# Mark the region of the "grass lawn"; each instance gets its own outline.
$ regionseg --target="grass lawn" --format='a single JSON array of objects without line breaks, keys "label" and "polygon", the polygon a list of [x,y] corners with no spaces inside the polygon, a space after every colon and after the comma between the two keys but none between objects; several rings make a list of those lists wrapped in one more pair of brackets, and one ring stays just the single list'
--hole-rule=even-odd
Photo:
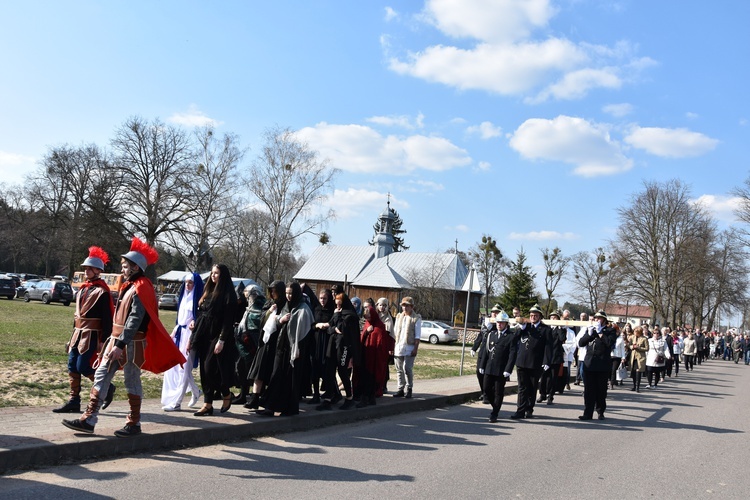
[{"label": "grass lawn", "polygon": [[[36,301],[27,303],[20,299],[10,300],[0,299],[0,407],[17,406],[37,406],[61,404],[67,400],[68,388],[66,343],[72,332],[74,304],[68,307],[54,303],[46,305]],[[421,343],[414,369],[415,379],[443,378],[459,375],[461,344],[433,346],[427,343]],[[143,371],[144,398],[161,397],[162,376]],[[172,330],[177,312],[160,310],[160,319],[168,331]],[[116,375],[114,382],[118,387],[115,399],[126,399],[121,377]],[[468,346],[464,366],[464,374],[474,373],[474,362],[468,355]],[[90,382],[84,380],[83,391],[90,389]],[[394,367],[390,367],[392,381],[396,377]]]}]

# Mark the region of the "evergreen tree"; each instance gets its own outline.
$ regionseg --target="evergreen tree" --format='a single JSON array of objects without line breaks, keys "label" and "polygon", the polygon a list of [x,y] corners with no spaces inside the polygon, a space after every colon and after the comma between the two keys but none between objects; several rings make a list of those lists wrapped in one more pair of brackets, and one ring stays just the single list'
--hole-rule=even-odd
[{"label": "evergreen tree", "polygon": [[520,307],[522,314],[526,315],[531,307],[539,301],[538,296],[535,292],[534,287],[534,281],[537,273],[533,273],[530,266],[526,265],[526,256],[522,248],[518,253],[516,261],[510,263],[506,277],[504,292],[501,296],[501,304],[505,310],[509,312],[516,306]]}]

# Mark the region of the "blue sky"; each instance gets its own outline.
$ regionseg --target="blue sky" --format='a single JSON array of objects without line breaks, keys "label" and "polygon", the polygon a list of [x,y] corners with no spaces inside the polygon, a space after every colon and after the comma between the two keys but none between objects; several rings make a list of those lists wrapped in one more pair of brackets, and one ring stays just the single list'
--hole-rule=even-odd
[{"label": "blue sky", "polygon": [[[540,265],[540,248],[559,246],[567,255],[605,245],[618,225],[617,213],[647,181],[683,180],[725,226],[733,222],[730,191],[749,175],[750,139],[748,81],[750,2],[675,0],[649,1],[565,0],[300,1],[3,2],[0,44],[0,183],[19,183],[51,145],[93,143],[105,146],[125,119],[137,115],[189,127],[212,122],[218,130],[237,133],[249,150],[247,161],[260,152],[262,131],[276,125],[293,129],[341,171],[330,204],[339,215],[327,229],[333,244],[365,245],[389,192],[404,222],[406,244],[414,251],[443,251],[456,245],[464,251],[489,233],[511,259],[523,247],[533,265]],[[312,237],[301,245],[307,255],[318,243]]]}]

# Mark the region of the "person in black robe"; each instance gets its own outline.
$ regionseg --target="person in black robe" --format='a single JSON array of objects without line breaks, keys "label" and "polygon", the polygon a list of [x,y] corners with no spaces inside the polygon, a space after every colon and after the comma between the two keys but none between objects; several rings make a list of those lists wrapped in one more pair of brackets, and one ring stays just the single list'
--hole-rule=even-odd
[{"label": "person in black robe", "polygon": [[253,382],[253,391],[251,399],[243,406],[248,409],[258,409],[267,382],[270,378],[274,366],[275,354],[279,330],[277,323],[278,312],[282,310],[286,303],[285,283],[278,280],[269,285],[269,299],[265,304],[261,322],[259,345],[247,378]]},{"label": "person in black robe", "polygon": [[[265,409],[258,413],[263,416],[272,416],[276,413],[286,416],[297,415],[299,411],[299,390],[300,378],[295,372],[307,357],[305,340],[312,329],[313,323],[313,316],[304,298],[299,283],[291,283],[286,289],[287,303],[282,309],[278,322],[281,328],[278,335],[273,369],[269,380],[264,403]],[[309,372],[303,375],[309,382]]]},{"label": "person in black robe", "polygon": [[323,374],[325,358],[325,353],[328,337],[328,333],[329,323],[333,315],[335,304],[331,290],[326,288],[322,289],[317,297],[306,284],[302,288],[310,303],[314,318],[314,330],[309,342],[310,369],[310,382],[313,392],[313,397],[307,403],[316,405],[320,403],[321,380],[323,379]]}]

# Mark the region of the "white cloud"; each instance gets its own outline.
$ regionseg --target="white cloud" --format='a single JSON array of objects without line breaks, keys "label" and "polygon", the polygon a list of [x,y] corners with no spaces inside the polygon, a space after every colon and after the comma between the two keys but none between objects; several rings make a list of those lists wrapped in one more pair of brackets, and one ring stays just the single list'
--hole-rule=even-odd
[{"label": "white cloud", "polygon": [[[344,190],[336,189],[329,199],[327,203],[335,211],[337,219],[347,219],[375,213],[378,214],[386,207],[387,194],[382,192],[370,190],[351,188]],[[392,194],[390,196],[391,207],[397,209],[409,208],[408,202],[401,201]]]},{"label": "white cloud", "polygon": [[644,150],[653,155],[669,158],[682,158],[699,156],[713,150],[720,142],[703,134],[691,131],[683,128],[675,129],[651,127],[635,127],[623,140],[636,148]]},{"label": "white cloud", "polygon": [[561,115],[552,120],[535,118],[526,121],[511,135],[510,146],[526,159],[557,161],[575,165],[574,173],[586,177],[615,174],[629,170],[633,162],[623,154],[620,144],[610,138],[609,132],[606,126],[595,124],[580,118]]},{"label": "white cloud", "polygon": [[562,37],[549,36],[548,24],[557,12],[549,0],[428,0],[420,18],[448,37],[475,40],[476,44],[470,47],[447,44],[432,45],[418,51],[412,51],[401,57],[388,57],[390,70],[398,73],[464,90],[480,90],[503,95],[526,95],[525,103],[537,103],[552,99],[579,99],[595,88],[618,89],[625,83],[636,79],[641,72],[656,63],[651,58],[636,56],[637,45],[626,41],[619,41],[610,47],[586,42],[574,43]]},{"label": "white cloud", "polygon": [[697,113],[691,112],[686,112],[685,115],[687,119],[693,120],[699,118],[699,116]]},{"label": "white cloud", "polygon": [[0,181],[10,184],[21,184],[25,180],[25,176],[33,172],[36,165],[36,158],[31,156],[20,154],[0,151]]},{"label": "white cloud", "polygon": [[187,113],[175,113],[166,120],[169,122],[190,127],[200,127],[210,125],[215,127],[221,125],[222,122],[218,121],[207,116],[196,107],[198,106],[191,104]]},{"label": "white cloud", "polygon": [[368,122],[384,126],[395,127],[399,127],[411,130],[416,129],[420,129],[424,127],[424,114],[420,113],[415,117],[413,118],[407,115],[376,116],[365,119]]},{"label": "white cloud", "polygon": [[480,171],[487,171],[491,170],[491,164],[488,162],[484,161],[480,161],[477,165],[477,169]]},{"label": "white cloud", "polygon": [[465,233],[469,231],[470,229],[469,227],[463,224],[458,224],[460,225],[452,226],[444,226],[443,230],[448,231],[456,231]]},{"label": "white cloud", "polygon": [[536,241],[547,240],[570,240],[577,239],[579,236],[574,233],[570,232],[561,233],[557,231],[544,231],[535,231],[524,233],[520,233],[514,232],[510,233],[509,238],[513,240],[532,240]]},{"label": "white cloud", "polygon": [[481,139],[488,139],[496,137],[500,137],[502,134],[502,128],[494,125],[488,121],[484,121],[479,125],[475,126],[471,126],[467,128],[467,133],[471,134],[475,134],[479,135]]},{"label": "white cloud", "polygon": [[481,0],[427,0],[423,14],[425,19],[447,35],[458,38],[466,37],[499,43],[511,42],[528,37],[534,29],[544,28],[556,11],[550,4],[549,0],[497,0],[493,1]]},{"label": "white cloud", "polygon": [[549,77],[549,73],[563,73],[575,69],[577,65],[585,62],[587,58],[585,53],[568,40],[550,39],[537,43],[532,42],[509,45],[494,45],[483,43],[470,50],[449,46],[432,46],[419,53],[411,54],[406,62],[393,58],[389,59],[390,68],[395,72],[454,87],[463,90],[483,90],[504,95],[523,94],[544,83]]},{"label": "white cloud", "polygon": [[370,127],[359,125],[336,125],[320,123],[312,127],[306,127],[297,132],[298,137],[320,152],[322,157],[330,159],[335,167],[351,172],[372,173],[408,174],[417,170],[442,171],[468,166],[473,162],[467,151],[457,146],[446,138],[421,135],[401,137],[393,135],[384,136]]},{"label": "white cloud", "polygon": [[633,106],[628,103],[620,103],[618,104],[613,104],[605,105],[602,109],[602,111],[612,116],[619,118],[629,115],[633,112]]},{"label": "white cloud", "polygon": [[559,100],[571,100],[580,99],[586,96],[591,89],[602,88],[619,89],[623,83],[617,73],[617,69],[612,67],[600,69],[586,68],[569,72],[564,75],[558,82],[550,85],[533,98],[527,98],[526,102],[533,104],[547,101],[551,98],[555,98]]},{"label": "white cloud", "polygon": [[391,7],[386,5],[385,10],[385,19],[386,21],[390,21],[397,18],[398,17],[398,13]]},{"label": "white cloud", "polygon": [[737,220],[734,212],[740,208],[743,200],[739,197],[732,197],[721,195],[704,194],[692,202],[701,205],[714,215],[718,219],[729,222],[733,222]]},{"label": "white cloud", "polygon": [[415,192],[421,192],[428,191],[430,192],[443,191],[445,188],[443,184],[437,183],[432,181],[418,180],[413,180],[408,182],[407,186],[414,186],[409,190]]}]

